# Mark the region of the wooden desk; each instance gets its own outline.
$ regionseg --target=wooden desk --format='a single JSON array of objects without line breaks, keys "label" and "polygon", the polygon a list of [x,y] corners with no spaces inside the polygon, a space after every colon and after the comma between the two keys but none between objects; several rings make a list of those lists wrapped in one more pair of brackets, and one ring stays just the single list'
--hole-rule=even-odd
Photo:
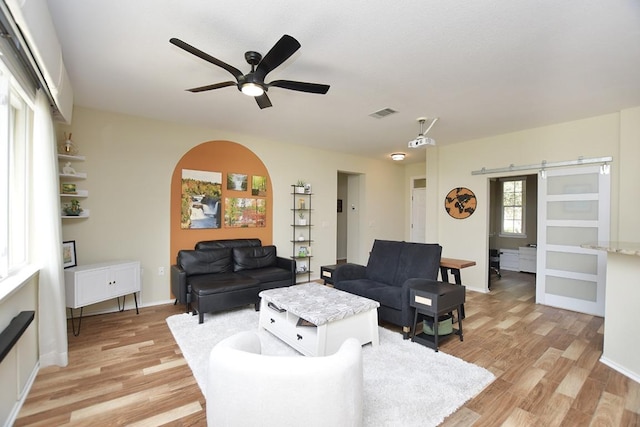
[{"label": "wooden desk", "polygon": [[440,265],[441,280],[445,282],[449,282],[448,276],[448,272],[450,270],[454,277],[456,284],[461,284],[460,269],[476,265],[476,262],[474,261],[460,259],[446,258],[441,258]]},{"label": "wooden desk", "polygon": [[[476,265],[476,262],[474,261],[460,259],[448,258],[441,258],[440,265],[440,270],[441,280],[444,282],[449,282],[449,278],[448,273],[449,271],[453,274],[454,278],[455,284],[462,285],[460,270],[463,268],[470,267]],[[459,313],[463,319],[465,318],[464,305],[461,305],[461,313]]]}]

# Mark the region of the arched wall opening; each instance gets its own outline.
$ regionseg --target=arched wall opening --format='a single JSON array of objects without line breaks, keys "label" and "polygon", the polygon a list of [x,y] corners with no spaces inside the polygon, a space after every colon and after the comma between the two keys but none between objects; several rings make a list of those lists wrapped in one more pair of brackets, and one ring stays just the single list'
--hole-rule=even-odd
[{"label": "arched wall opening", "polygon": [[[259,238],[264,246],[272,244],[273,226],[272,192],[271,181],[267,169],[261,160],[249,149],[237,143],[226,141],[209,141],[201,144],[188,151],[175,166],[171,180],[170,215],[170,265],[175,264],[178,251],[182,249],[193,249],[197,241],[239,238]],[[186,228],[182,220],[183,213],[182,202],[183,195],[182,186],[183,170],[220,173],[220,209],[219,228]],[[230,199],[248,199],[261,204],[266,203],[266,216],[264,224],[250,225],[232,225],[225,220],[225,206]],[[266,185],[261,192],[251,190],[253,177],[266,177]],[[227,180],[231,177],[246,177],[246,186],[231,185],[228,189]]]}]

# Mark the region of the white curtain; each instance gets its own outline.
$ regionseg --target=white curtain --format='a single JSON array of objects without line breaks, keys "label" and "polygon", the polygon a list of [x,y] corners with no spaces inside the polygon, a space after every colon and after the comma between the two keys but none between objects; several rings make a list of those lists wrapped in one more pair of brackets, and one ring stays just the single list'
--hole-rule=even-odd
[{"label": "white curtain", "polygon": [[61,211],[58,187],[58,168],[56,144],[50,106],[45,95],[39,90],[37,94],[34,117],[33,168],[33,209],[29,209],[36,217],[32,220],[31,245],[35,263],[41,266],[39,277],[39,301],[38,306],[40,365],[42,367],[53,365],[64,366],[68,364],[67,320],[66,315],[62,251]]}]

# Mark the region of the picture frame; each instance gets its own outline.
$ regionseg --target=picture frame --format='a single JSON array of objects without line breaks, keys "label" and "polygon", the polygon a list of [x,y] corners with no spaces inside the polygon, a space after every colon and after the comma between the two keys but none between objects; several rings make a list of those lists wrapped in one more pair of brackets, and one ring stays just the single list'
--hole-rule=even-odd
[{"label": "picture frame", "polygon": [[77,191],[76,184],[72,183],[62,183],[61,186],[61,190],[62,194],[77,194]]},{"label": "picture frame", "polygon": [[226,189],[234,191],[247,191],[248,183],[248,175],[240,173],[227,173],[227,185]]},{"label": "picture frame", "polygon": [[76,249],[75,240],[70,241],[64,241],[62,245],[63,265],[64,269],[73,267],[77,266]]},{"label": "picture frame", "polygon": [[267,180],[266,176],[260,176],[254,175],[252,177],[252,181],[251,196],[259,196],[264,197],[267,193]]},{"label": "picture frame", "polygon": [[180,203],[181,214],[180,221],[180,225],[181,229],[220,229],[222,221],[222,172],[197,170],[186,169],[182,169],[182,178],[181,183],[182,191]]},{"label": "picture frame", "polygon": [[224,228],[243,228],[266,227],[266,199],[258,198],[242,198],[226,197],[224,203]]}]

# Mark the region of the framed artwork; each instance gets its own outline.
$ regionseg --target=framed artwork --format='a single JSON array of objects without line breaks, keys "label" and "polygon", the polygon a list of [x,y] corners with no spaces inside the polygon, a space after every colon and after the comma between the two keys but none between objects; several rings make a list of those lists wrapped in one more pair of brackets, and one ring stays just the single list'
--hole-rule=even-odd
[{"label": "framed artwork", "polygon": [[225,227],[234,228],[241,228],[262,227],[266,227],[266,200],[253,198],[225,198]]},{"label": "framed artwork", "polygon": [[75,241],[65,241],[62,245],[63,264],[63,268],[68,268],[77,266]]},{"label": "framed artwork", "polygon": [[231,173],[227,173],[227,190],[240,191],[246,191],[248,184],[248,176],[245,174]]},{"label": "framed artwork", "polygon": [[76,184],[70,183],[62,183],[61,186],[61,190],[63,194],[77,194]]},{"label": "framed artwork", "polygon": [[221,205],[220,207],[222,184],[222,172],[217,172],[182,169],[181,195],[181,228],[186,229],[221,228]]},{"label": "framed artwork", "polygon": [[252,196],[266,196],[267,190],[267,178],[264,176],[252,176],[252,181],[251,192]]}]

